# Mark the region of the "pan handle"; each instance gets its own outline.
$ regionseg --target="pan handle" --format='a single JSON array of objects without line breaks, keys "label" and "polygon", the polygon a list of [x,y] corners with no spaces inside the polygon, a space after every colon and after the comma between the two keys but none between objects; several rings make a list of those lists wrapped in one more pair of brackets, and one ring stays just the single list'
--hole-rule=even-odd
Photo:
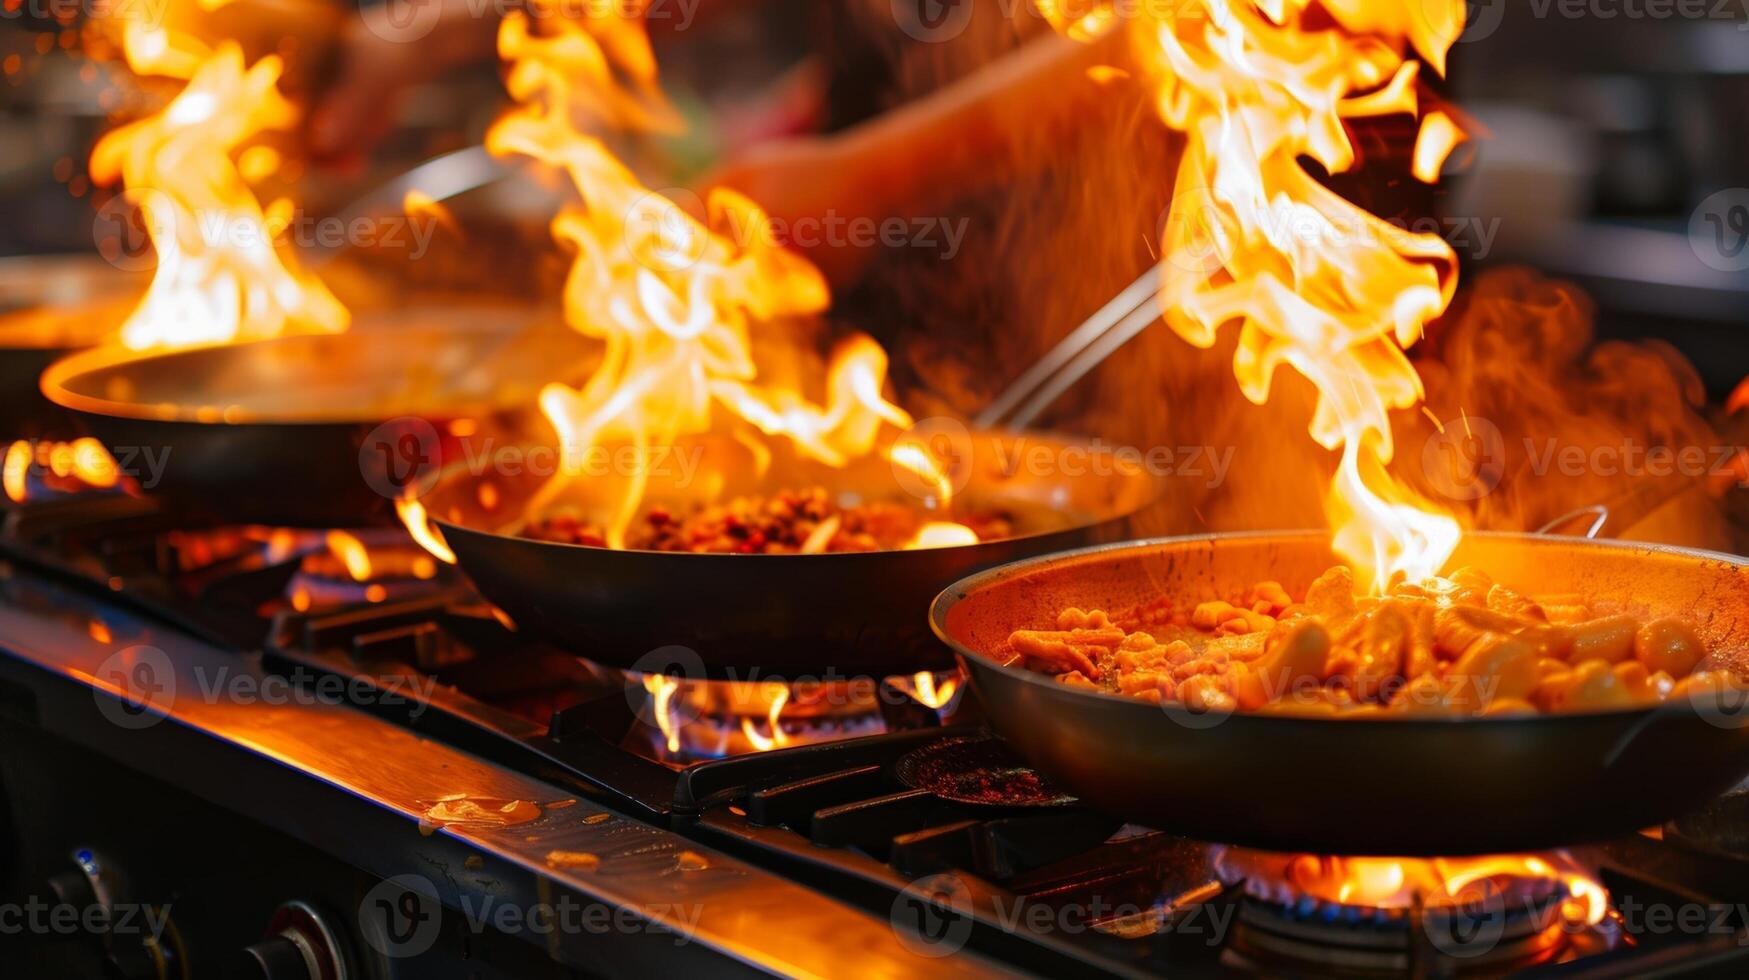
[{"label": "pan handle", "polygon": [[1607,506],[1599,504],[1578,509],[1556,518],[1537,530],[1537,534],[1553,534],[1558,529],[1575,523],[1587,517],[1592,519],[1582,536],[1587,539],[1596,539],[1612,515]]}]

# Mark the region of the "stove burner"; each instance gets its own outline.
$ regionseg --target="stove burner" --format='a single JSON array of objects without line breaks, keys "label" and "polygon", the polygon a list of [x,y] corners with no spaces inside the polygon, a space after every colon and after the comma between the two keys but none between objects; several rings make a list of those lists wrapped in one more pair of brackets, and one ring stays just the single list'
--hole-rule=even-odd
[{"label": "stove burner", "polygon": [[300,549],[303,557],[288,586],[287,596],[294,609],[305,611],[365,603],[378,603],[430,593],[440,571],[434,559],[397,529],[362,532],[328,531],[314,536],[320,544]]},{"label": "stove burner", "polygon": [[637,716],[653,759],[665,764],[680,765],[879,733],[886,730],[874,684],[865,680],[790,685],[773,681],[701,681],[658,675],[626,674],[632,693],[641,688],[647,698]]},{"label": "stove burner", "polygon": [[[1296,856],[1224,848],[1215,863],[1223,880],[1243,887],[1234,948],[1258,960],[1292,962],[1346,972],[1399,974],[1412,970],[1446,973],[1529,965],[1558,957],[1576,934],[1588,932],[1603,915],[1605,900],[1600,886],[1573,870],[1563,871],[1538,856],[1441,860]],[[1583,944],[1597,947],[1600,934],[1592,934]]]}]

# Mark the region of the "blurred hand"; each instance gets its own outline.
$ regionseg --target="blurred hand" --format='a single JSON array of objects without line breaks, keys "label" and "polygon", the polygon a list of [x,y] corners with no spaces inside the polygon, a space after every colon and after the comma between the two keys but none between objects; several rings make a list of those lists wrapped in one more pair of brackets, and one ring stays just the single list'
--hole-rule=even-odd
[{"label": "blurred hand", "polygon": [[316,160],[332,164],[350,164],[366,156],[391,126],[408,91],[462,65],[492,60],[495,55],[498,20],[488,6],[469,0],[386,0],[347,18],[341,29],[332,73],[316,90],[305,130],[309,151]]}]

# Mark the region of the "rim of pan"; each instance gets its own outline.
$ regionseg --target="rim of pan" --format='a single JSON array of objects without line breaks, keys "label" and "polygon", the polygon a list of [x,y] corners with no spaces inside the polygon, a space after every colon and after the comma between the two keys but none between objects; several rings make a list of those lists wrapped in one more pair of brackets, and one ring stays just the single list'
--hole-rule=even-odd
[{"label": "rim of pan", "polygon": [[[930,626],[937,638],[961,658],[968,658],[1027,683],[1072,697],[1092,698],[1132,706],[1127,709],[1162,713],[1170,717],[1183,716],[1186,730],[1210,727],[1201,715],[1175,703],[1157,705],[1121,695],[1066,686],[1039,672],[999,662],[993,656],[960,643],[947,629],[946,619],[953,607],[984,588],[1065,562],[1117,554],[1224,541],[1329,539],[1328,530],[1251,531],[1163,537],[1100,545],[1017,560],[969,575],[944,589],[930,605]],[[1231,712],[1231,717],[1244,717],[1248,723],[1296,727],[1313,723],[1350,726],[1447,727],[1456,725],[1506,727],[1527,724],[1570,724],[1603,718],[1622,719],[1695,713],[1681,705],[1666,701],[1655,706],[1613,710],[1493,717],[1429,717],[1340,719],[1307,715]],[[1520,532],[1470,531],[1465,536],[1495,540],[1557,543],[1606,551],[1665,554],[1697,561],[1716,561],[1742,569],[1749,568],[1749,558],[1720,552],[1651,543],[1591,539]]]}]

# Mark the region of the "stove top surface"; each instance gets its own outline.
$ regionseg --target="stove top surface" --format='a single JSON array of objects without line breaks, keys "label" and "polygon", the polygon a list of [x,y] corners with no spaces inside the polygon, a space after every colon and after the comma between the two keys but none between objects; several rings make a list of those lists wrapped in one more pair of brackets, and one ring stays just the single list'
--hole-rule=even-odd
[{"label": "stove top surface", "polygon": [[[727,960],[784,973],[834,974],[847,965],[911,974],[1005,971],[1146,975],[1538,973],[1606,976],[1748,964],[1749,795],[1652,834],[1512,859],[1511,868],[1439,872],[1466,887],[1447,907],[1410,888],[1399,901],[1266,884],[1265,866],[1292,881],[1299,858],[1242,852],[1131,826],[1077,805],[1043,805],[1001,795],[1022,767],[992,762],[991,800],[907,784],[916,752],[983,740],[972,699],[936,698],[955,678],[872,680],[828,693],[711,687],[620,674],[523,640],[446,570],[417,568],[393,544],[351,534],[378,564],[366,572],[345,539],[246,529],[193,533],[163,526],[147,504],[123,496],[14,507],[0,549],[0,675],[35,692],[42,728],[309,840],[385,880],[415,874],[452,912],[467,896],[562,889],[638,916]],[[192,757],[214,751],[294,782],[314,813],[367,808],[396,817],[405,830],[386,840],[315,831],[307,817],[264,808],[229,775],[237,765],[202,767]],[[1373,881],[1379,868],[1342,862],[1340,888]],[[140,752],[154,738],[180,743],[174,751]]]}]

